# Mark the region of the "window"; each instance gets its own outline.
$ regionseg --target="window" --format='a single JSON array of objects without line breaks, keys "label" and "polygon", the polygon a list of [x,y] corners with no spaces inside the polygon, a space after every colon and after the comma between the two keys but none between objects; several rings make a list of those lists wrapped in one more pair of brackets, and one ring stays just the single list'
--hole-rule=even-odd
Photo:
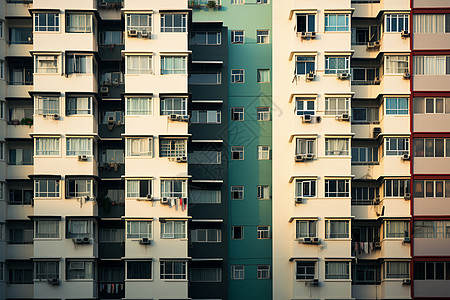
[{"label": "window", "polygon": [[269,44],[269,30],[257,30],[257,43],[260,44]]},{"label": "window", "polygon": [[234,160],[244,160],[244,146],[232,146],[231,149],[231,159]]},{"label": "window", "polygon": [[33,163],[33,150],[31,149],[10,149],[9,152],[9,160],[8,164],[11,165],[32,165]]},{"label": "window", "polygon": [[59,31],[59,14],[55,13],[35,13],[34,16],[34,30],[38,32],[54,32]]},{"label": "window", "polygon": [[315,113],[315,99],[303,98],[296,97],[296,107],[295,111],[296,115],[314,115]]},{"label": "window", "polygon": [[386,227],[385,230],[385,237],[388,238],[401,238],[408,237],[409,235],[409,222],[407,221],[388,220],[384,222]]},{"label": "window", "polygon": [[[389,56],[385,56],[385,74],[402,74],[409,73],[409,56],[404,55],[400,56],[396,56],[388,55]],[[414,70],[417,70],[417,66],[415,64]],[[416,55],[415,60],[417,57]]]},{"label": "window", "polygon": [[68,156],[85,155],[92,156],[93,154],[92,148],[93,140],[92,138],[68,138],[70,137],[66,138],[66,155]]},{"label": "window", "polygon": [[450,238],[450,221],[445,221],[432,220],[428,221],[414,221],[414,238],[440,239],[446,239]]},{"label": "window", "polygon": [[148,198],[148,196],[152,197],[152,181],[150,180],[126,180],[126,197],[129,198]]},{"label": "window", "polygon": [[450,56],[414,56],[414,75],[450,75],[449,61],[450,63]]},{"label": "window", "polygon": [[231,279],[236,280],[243,280],[244,278],[244,271],[245,273],[244,266],[242,265],[232,265],[231,268]]},{"label": "window", "polygon": [[195,230],[191,230],[191,240],[192,242],[205,243],[217,243],[221,242],[221,230],[219,229],[193,229]]},{"label": "window", "polygon": [[350,103],[350,99],[348,98],[326,98],[325,101],[325,115],[337,115],[348,114],[349,112]]},{"label": "window", "polygon": [[375,198],[375,197],[379,195],[379,191],[378,188],[372,187],[352,187],[352,205],[372,205]]},{"label": "window", "polygon": [[147,238],[152,239],[152,221],[127,221],[127,239],[136,239]]},{"label": "window", "polygon": [[450,32],[450,14],[413,14],[413,33],[446,33]]},{"label": "window", "polygon": [[450,280],[450,262],[443,262],[445,261],[437,262],[428,262],[415,261],[414,264],[414,280]]},{"label": "window", "polygon": [[126,57],[126,74],[151,74],[152,72],[152,56],[150,55],[129,55],[127,56]]},{"label": "window", "polygon": [[317,237],[317,233],[316,231],[317,225],[317,221],[315,220],[296,220],[296,239],[298,239],[308,237],[312,238],[313,237]]},{"label": "window", "polygon": [[268,265],[257,265],[257,279],[270,279],[270,266]]},{"label": "window", "polygon": [[296,141],[296,155],[309,155],[313,157],[315,156],[316,149],[315,144],[315,139],[309,139],[297,138]]},{"label": "window", "polygon": [[220,45],[221,43],[221,33],[219,32],[191,32],[191,36],[190,43],[192,45]]},{"label": "window", "polygon": [[185,14],[161,14],[161,32],[186,32],[187,28],[187,15]]},{"label": "window", "polygon": [[13,261],[9,262],[8,263],[8,277],[7,275],[8,280],[8,284],[33,284],[33,262]]},{"label": "window", "polygon": [[153,140],[152,138],[127,138],[126,141],[126,155],[127,157],[136,156],[146,156],[150,157],[152,156]]},{"label": "window", "polygon": [[414,157],[450,157],[450,139],[428,139],[418,138],[414,140]]},{"label": "window", "polygon": [[[368,42],[372,42],[379,41],[380,37],[380,27],[376,25],[371,25],[373,26],[355,27],[351,28],[352,34],[351,32],[352,42],[351,40],[352,45],[367,45]],[[367,1],[365,0],[355,0],[358,1]],[[375,1],[373,0],[366,0],[369,1]]]},{"label": "window", "polygon": [[99,44],[102,45],[123,45],[123,40],[122,31],[104,31],[99,33]]},{"label": "window", "polygon": [[370,164],[377,163],[378,161],[378,148],[364,147],[352,147],[352,164]]},{"label": "window", "polygon": [[[5,279],[5,264],[4,262],[0,262],[0,281],[4,281]],[[0,24],[2,24],[1,21]],[[0,30],[2,29],[1,27]]]},{"label": "window", "polygon": [[121,72],[104,72],[102,71],[100,84],[102,85],[100,86],[108,86],[112,85],[112,87],[117,87],[124,84],[123,75],[123,73]]},{"label": "window", "polygon": [[[26,222],[19,221],[17,222],[8,222],[8,241],[7,239],[8,244],[33,244],[33,224]],[[2,227],[0,224],[0,229],[2,230],[2,234],[4,238],[4,222]],[[3,238],[1,240],[5,240]]]},{"label": "window", "polygon": [[[13,44],[31,44],[32,42],[32,28],[24,28],[19,27],[15,28],[10,28],[10,43]],[[1,26],[2,22],[0,22]]]},{"label": "window", "polygon": [[190,282],[221,282],[222,280],[222,269],[220,268],[190,268]]},{"label": "window", "polygon": [[48,73],[58,73],[58,56],[54,55],[38,55],[36,56],[35,57],[35,73],[43,73],[41,74]]},{"label": "window", "polygon": [[221,164],[221,151],[192,151],[194,152],[188,154],[188,158],[189,164],[195,164],[199,165],[206,164]]},{"label": "window", "polygon": [[0,20],[0,39],[3,39],[4,37],[4,21],[2,20]]},{"label": "window", "polygon": [[350,262],[327,261],[326,261],[325,264],[325,279],[350,279]]},{"label": "window", "polygon": [[326,220],[325,228],[326,226],[325,235],[328,240],[329,239],[349,238],[349,221],[345,220]]},{"label": "window", "polygon": [[352,284],[357,285],[374,285],[378,284],[381,280],[381,275],[379,269],[379,265],[375,262],[366,262],[362,263],[358,262],[352,269]]},{"label": "window", "polygon": [[450,98],[414,98],[414,113],[418,113],[437,114],[444,113],[444,106],[445,108],[445,113],[450,113]]},{"label": "window", "polygon": [[46,220],[40,219],[42,220],[36,220],[35,225],[35,238],[58,238],[60,237],[59,226],[60,221],[58,220]]},{"label": "window", "polygon": [[297,14],[296,17],[297,18],[296,31],[300,33],[301,32],[315,32],[315,15],[311,14],[312,15],[302,14]]},{"label": "window", "polygon": [[269,160],[270,158],[270,147],[268,146],[258,146],[258,160]]},{"label": "window", "polygon": [[346,56],[338,57],[339,56],[333,57],[335,56],[326,56],[325,59],[325,74],[351,73],[350,72],[350,57]]},{"label": "window", "polygon": [[161,261],[160,264],[160,279],[187,279],[187,263],[184,261]]},{"label": "window", "polygon": [[257,239],[269,239],[270,237],[270,226],[257,226]]},{"label": "window", "polygon": [[409,115],[409,99],[407,98],[387,98],[385,99],[386,103],[386,115]]},{"label": "window", "polygon": [[99,154],[99,159],[98,159],[100,163],[110,163],[123,164],[124,162],[124,152],[126,152],[122,149],[100,149]]},{"label": "window", "polygon": [[186,156],[186,140],[184,139],[160,139],[160,157],[181,157]]},{"label": "window", "polygon": [[385,19],[385,32],[394,32],[409,31],[409,24],[408,26],[409,16],[407,15],[386,14]]},{"label": "window", "polygon": [[349,155],[349,139],[343,138],[326,138],[325,141],[325,155],[330,156],[342,156]]},{"label": "window", "polygon": [[91,74],[93,73],[92,68],[92,63],[93,57],[89,55],[68,54],[66,58],[66,70],[67,74],[72,74],[76,73],[81,74]]},{"label": "window", "polygon": [[231,229],[231,239],[238,240],[244,239],[244,227],[242,226],[232,226]]},{"label": "window", "polygon": [[169,221],[163,220],[163,222],[161,222],[161,239],[182,239],[186,238],[186,221]]},{"label": "window", "polygon": [[270,199],[270,187],[268,186],[257,186],[257,197],[259,200],[266,199]]},{"label": "window", "polygon": [[190,190],[189,193],[189,203],[194,204],[220,204],[221,202],[221,191],[219,190]]},{"label": "window", "polygon": [[349,180],[347,179],[326,179],[325,182],[325,197],[350,197],[349,191]]},{"label": "window", "polygon": [[260,4],[268,4],[269,2],[269,0],[257,0],[257,2],[255,3]]},{"label": "window", "polygon": [[127,266],[126,279],[152,279],[152,261],[127,261],[126,264]]},{"label": "window", "polygon": [[192,112],[190,122],[196,124],[220,124],[221,122],[221,111],[211,110],[193,110]]},{"label": "window", "polygon": [[268,107],[258,107],[256,108],[257,118],[255,118],[259,121],[270,121],[270,108]]},{"label": "window", "polygon": [[296,69],[295,74],[298,75],[304,75],[310,73],[315,73],[315,57],[313,56],[296,56]]},{"label": "window", "polygon": [[347,14],[325,14],[325,31],[348,31],[350,30],[350,26],[349,15]]},{"label": "window", "polygon": [[66,182],[66,188],[67,196],[70,197],[93,197],[93,180],[91,179],[68,179]]},{"label": "window", "polygon": [[244,81],[244,70],[242,69],[233,69],[235,70],[231,70],[231,83],[243,83]]},{"label": "window", "polygon": [[384,274],[386,279],[408,278],[409,278],[409,262],[404,262],[388,261],[386,262],[385,263],[385,272]]},{"label": "window", "polygon": [[185,180],[161,180],[161,197],[166,198],[187,198],[187,181]]},{"label": "window", "polygon": [[231,186],[231,199],[234,200],[243,200],[244,198],[244,187],[242,186]]},{"label": "window", "polygon": [[232,30],[231,33],[231,43],[234,44],[243,44],[244,42],[244,30]]},{"label": "window", "polygon": [[32,189],[28,190],[22,189],[11,189],[10,187],[9,192],[9,200],[8,204],[11,205],[32,205],[33,191]]},{"label": "window", "polygon": [[40,115],[55,114],[59,114],[59,97],[41,96],[36,96],[35,99],[35,110],[36,114]]},{"label": "window", "polygon": [[92,114],[92,97],[73,97],[71,96],[66,98],[66,115],[85,115]]},{"label": "window", "polygon": [[92,32],[92,15],[86,14],[74,14],[70,13],[72,14],[66,14],[66,32],[73,33],[88,33]]},{"label": "window", "polygon": [[161,74],[187,74],[186,67],[186,65],[187,57],[183,56],[177,56],[171,57],[167,56],[163,56],[162,58],[161,56]]},{"label": "window", "polygon": [[351,70],[352,78],[351,76],[352,81],[351,84],[354,85],[376,85],[380,84],[379,68],[352,68]]},{"label": "window", "polygon": [[128,116],[133,115],[151,115],[152,113],[152,98],[150,97],[126,97],[126,113]]},{"label": "window", "polygon": [[170,115],[174,114],[177,115],[183,115],[181,116],[187,115],[187,98],[180,98],[176,97],[178,98],[162,98],[160,104],[161,108],[160,114],[163,115]]},{"label": "window", "polygon": [[316,197],[316,180],[310,180],[296,179],[295,184],[295,196],[298,197]]},{"label": "window", "polygon": [[145,31],[150,32],[152,31],[152,15],[150,14],[127,14],[127,31],[131,30],[135,30],[139,32]]},{"label": "window", "polygon": [[385,154],[388,156],[401,156],[405,154],[409,154],[409,138],[386,138],[385,141],[385,146],[386,150]]},{"label": "window", "polygon": [[101,228],[103,229],[99,229],[99,243],[120,243],[124,242],[125,232],[124,234],[124,229],[120,228],[121,229],[109,228]]},{"label": "window", "polygon": [[43,197],[48,198],[52,197],[55,198],[59,198],[60,196],[60,187],[59,180],[47,179],[36,179],[35,182],[35,187],[34,194],[35,192],[35,197]]},{"label": "window", "polygon": [[386,179],[384,182],[384,187],[385,197],[404,197],[406,193],[410,193],[410,180],[408,179]]},{"label": "window", "polygon": [[257,82],[260,83],[269,83],[270,81],[270,70],[268,69],[258,69],[257,72]]},{"label": "window", "polygon": [[217,85],[221,84],[221,73],[219,72],[217,73],[190,73],[189,75],[189,79],[188,83],[191,85]]},{"label": "window", "polygon": [[66,263],[67,263],[66,268],[67,272],[66,275],[66,280],[87,279],[95,279],[95,266],[93,261],[70,260],[67,260]]},{"label": "window", "polygon": [[5,78],[5,62],[4,60],[0,60],[0,80],[4,80]]},{"label": "window", "polygon": [[426,180],[428,181],[420,180],[414,180],[413,189],[414,187],[414,198],[450,198],[450,180]]},{"label": "window", "polygon": [[243,121],[244,119],[244,108],[242,107],[235,107],[231,108],[231,120],[238,121]]},{"label": "window", "polygon": [[296,261],[296,280],[310,280],[315,279],[316,275],[315,276],[316,262],[314,261]]},{"label": "window", "polygon": [[59,279],[59,262],[57,261],[36,261],[35,264],[35,279],[40,280]]}]

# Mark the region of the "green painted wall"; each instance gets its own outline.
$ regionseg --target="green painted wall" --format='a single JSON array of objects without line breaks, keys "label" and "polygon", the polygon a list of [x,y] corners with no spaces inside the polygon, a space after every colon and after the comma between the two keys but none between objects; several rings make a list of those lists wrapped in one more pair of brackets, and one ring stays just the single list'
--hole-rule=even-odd
[{"label": "green painted wall", "polygon": [[244,226],[244,240],[229,240],[228,267],[230,272],[232,265],[245,265],[245,280],[229,280],[228,294],[229,300],[252,299],[272,299],[272,280],[257,280],[257,265],[271,265],[272,257],[272,250],[271,239],[265,240],[257,240],[257,225],[272,225],[271,208],[272,200],[257,200],[257,185],[271,185],[271,160],[258,160],[257,149],[258,145],[271,145],[271,139],[272,126],[271,121],[257,121],[257,106],[272,107],[271,83],[257,83],[257,69],[272,69],[272,44],[257,44],[257,30],[271,30],[271,4],[256,4],[256,0],[245,0],[246,4],[242,5],[231,5],[231,0],[221,0],[222,7],[219,11],[205,8],[194,9],[193,16],[193,21],[222,21],[224,25],[228,27],[228,40],[231,41],[231,30],[245,30],[245,44],[229,44],[229,61],[228,80],[231,80],[231,69],[245,69],[245,83],[229,83],[228,96],[228,111],[233,107],[244,107],[245,111],[244,121],[221,120],[228,123],[228,157],[232,146],[245,146],[245,159],[240,161],[230,160],[228,168],[228,191],[232,185],[244,186],[244,200],[230,200],[228,226]]}]

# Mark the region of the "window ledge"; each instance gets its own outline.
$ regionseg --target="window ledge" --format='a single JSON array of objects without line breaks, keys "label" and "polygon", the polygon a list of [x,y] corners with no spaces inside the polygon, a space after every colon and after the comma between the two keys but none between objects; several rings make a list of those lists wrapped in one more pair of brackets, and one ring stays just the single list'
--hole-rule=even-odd
[{"label": "window ledge", "polygon": [[151,282],[155,280],[152,279],[125,279],[124,282]]},{"label": "window ledge", "polygon": [[325,238],[324,241],[350,241],[353,239],[349,238]]},{"label": "window ledge", "polygon": [[324,282],[352,282],[352,280],[350,279],[325,279]]},{"label": "window ledge", "polygon": [[186,282],[189,280],[185,279],[161,279],[162,281],[167,282]]}]

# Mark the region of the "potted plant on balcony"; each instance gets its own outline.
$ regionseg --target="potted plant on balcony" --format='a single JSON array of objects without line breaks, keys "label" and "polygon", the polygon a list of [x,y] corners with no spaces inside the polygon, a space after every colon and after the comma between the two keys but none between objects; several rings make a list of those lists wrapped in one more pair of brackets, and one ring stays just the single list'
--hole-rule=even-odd
[{"label": "potted plant on balcony", "polygon": [[21,125],[27,125],[31,126],[33,123],[33,119],[29,118],[23,118],[20,122]]},{"label": "potted plant on balcony", "polygon": [[210,9],[215,9],[217,6],[216,1],[208,1],[207,3],[207,7]]}]

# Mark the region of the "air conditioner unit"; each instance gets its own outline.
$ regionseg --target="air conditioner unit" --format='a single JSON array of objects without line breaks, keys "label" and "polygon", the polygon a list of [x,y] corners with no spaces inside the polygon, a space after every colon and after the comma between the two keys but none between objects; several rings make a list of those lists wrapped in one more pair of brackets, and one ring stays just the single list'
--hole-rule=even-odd
[{"label": "air conditioner unit", "polygon": [[313,160],[314,158],[314,154],[306,154],[306,160]]},{"label": "air conditioner unit", "polygon": [[147,194],[146,197],[149,201],[150,200],[152,199],[152,195],[151,194]]},{"label": "air conditioner unit", "polygon": [[100,89],[100,92],[102,96],[107,96],[109,93],[109,87],[103,87],[103,85]]},{"label": "air conditioner unit", "polygon": [[406,79],[410,79],[411,78],[411,74],[409,73],[404,73],[403,78]]},{"label": "air conditioner unit", "polygon": [[78,161],[87,161],[88,159],[87,155],[78,155]]},{"label": "air conditioner unit", "polygon": [[381,135],[382,129],[379,127],[374,127],[373,130],[373,138],[377,138],[379,135],[380,133]]},{"label": "air conditioner unit", "polygon": [[409,193],[405,193],[404,198],[406,200],[411,200],[411,194]]},{"label": "air conditioner unit", "polygon": [[181,117],[180,115],[178,119],[181,121],[183,121],[188,122],[190,118],[190,116],[188,115],[182,115]]},{"label": "air conditioner unit", "polygon": [[52,115],[51,115],[54,120],[59,120],[60,119],[60,115],[58,114],[54,114]]},{"label": "air conditioner unit", "polygon": [[295,155],[295,162],[303,162],[305,159],[305,155],[301,154],[297,155]]},{"label": "air conditioner unit", "polygon": [[187,157],[185,156],[181,157],[177,157],[177,162],[182,163],[187,162]]},{"label": "air conditioner unit", "polygon": [[310,72],[306,74],[306,80],[309,81],[313,81],[315,77],[315,76],[314,72]]},{"label": "air conditioner unit", "polygon": [[404,37],[405,38],[410,36],[410,34],[408,30],[402,30],[401,33],[401,37]]},{"label": "air conditioner unit", "polygon": [[49,279],[48,280],[48,284],[53,285],[59,285],[60,282],[58,278],[51,278]]},{"label": "air conditioner unit", "polygon": [[313,237],[311,241],[313,245],[314,244],[319,244],[320,242],[320,238],[316,237]]},{"label": "air conditioner unit", "polygon": [[402,160],[406,161],[411,159],[410,158],[409,154],[403,154],[402,159]]},{"label": "air conditioner unit", "polygon": [[301,34],[301,38],[304,39],[310,39],[311,37],[311,33],[309,32],[302,32]]},{"label": "air conditioner unit", "polygon": [[89,244],[90,242],[90,241],[89,237],[81,237],[77,238],[73,238],[73,242],[76,244]]},{"label": "air conditioner unit", "polygon": [[301,197],[295,197],[295,202],[296,204],[300,204],[304,203],[304,201],[305,199]]},{"label": "air conditioner unit", "polygon": [[138,33],[136,29],[129,29],[127,33],[129,37],[137,37]]},{"label": "air conditioner unit", "polygon": [[381,81],[380,77],[375,77],[374,81],[374,85],[375,84],[377,85],[381,83]]},{"label": "air conditioner unit", "polygon": [[411,241],[412,240],[408,237],[406,237],[403,239],[403,243],[410,243]]},{"label": "air conditioner unit", "polygon": [[349,114],[345,113],[343,114],[339,117],[340,120],[345,121],[349,121],[350,119]]},{"label": "air conditioner unit", "polygon": [[315,39],[316,37],[316,32],[310,32],[310,35],[312,39]]},{"label": "air conditioner unit", "polygon": [[168,204],[169,202],[169,198],[161,198],[160,203],[163,204]]},{"label": "air conditioner unit", "polygon": [[150,33],[148,31],[144,30],[140,32],[141,37],[147,38],[147,36],[148,38]]},{"label": "air conditioner unit", "polygon": [[312,239],[310,237],[306,237],[304,238],[300,241],[304,244],[310,244],[312,243]]},{"label": "air conditioner unit", "polygon": [[339,78],[337,79],[345,80],[350,78],[350,74],[348,73],[342,72],[344,73],[338,73],[337,77]]},{"label": "air conditioner unit", "polygon": [[367,45],[367,49],[376,49],[380,47],[380,45],[379,41],[370,41],[372,42],[368,42]]},{"label": "air conditioner unit", "polygon": [[178,116],[176,114],[172,114],[170,115],[169,116],[169,120],[174,121],[178,120]]},{"label": "air conditioner unit", "polygon": [[373,200],[373,205],[379,205],[381,201],[381,200],[379,195],[377,195]]},{"label": "air conditioner unit", "polygon": [[405,278],[404,280],[403,278],[403,283],[401,284],[406,285],[410,285],[411,283],[411,279],[409,278]]},{"label": "air conditioner unit", "polygon": [[376,249],[380,249],[381,247],[381,242],[376,242],[375,241],[374,246]]},{"label": "air conditioner unit", "polygon": [[310,114],[305,114],[304,116],[303,114],[302,121],[304,123],[311,123],[312,117]]},{"label": "air conditioner unit", "polygon": [[142,237],[139,241],[139,244],[144,245],[149,245],[151,244],[151,240],[149,238],[145,237],[143,239]]}]

